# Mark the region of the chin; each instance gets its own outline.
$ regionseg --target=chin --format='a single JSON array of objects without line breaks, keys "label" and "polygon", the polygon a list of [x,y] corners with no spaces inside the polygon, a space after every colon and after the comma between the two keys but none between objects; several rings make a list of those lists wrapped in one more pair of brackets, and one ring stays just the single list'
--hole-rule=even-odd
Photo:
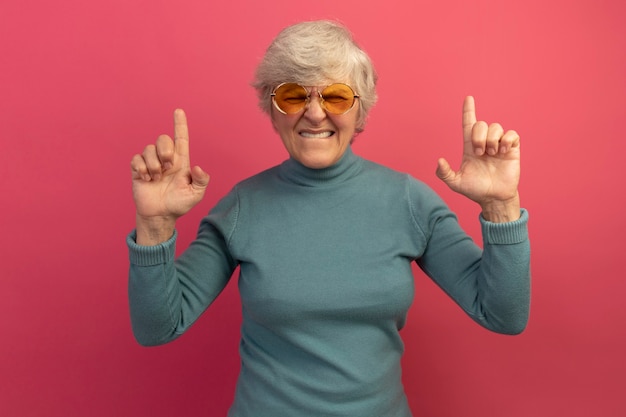
[{"label": "chin", "polygon": [[300,163],[308,168],[315,169],[321,169],[326,168],[336,163],[338,159],[333,157],[327,156],[313,156],[307,157],[306,155],[302,157],[296,158]]},{"label": "chin", "polygon": [[303,160],[299,161],[305,166],[308,168],[313,169],[323,169],[328,167],[332,165],[332,163],[331,162],[323,161],[313,161],[307,160],[301,161]]}]

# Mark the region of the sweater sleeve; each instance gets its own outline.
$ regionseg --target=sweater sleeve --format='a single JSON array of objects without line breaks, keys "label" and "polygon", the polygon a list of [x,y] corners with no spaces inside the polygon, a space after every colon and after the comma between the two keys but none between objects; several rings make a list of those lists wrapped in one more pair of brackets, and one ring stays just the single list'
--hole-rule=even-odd
[{"label": "sweater sleeve", "polygon": [[235,228],[238,208],[236,192],[231,192],[201,221],[196,238],[179,257],[175,259],[177,232],[167,241],[155,246],[140,246],[135,242],[135,230],[127,236],[130,263],[128,288],[131,324],[136,339],[141,345],[150,346],[164,344],[177,338],[189,328],[217,297],[226,286],[237,264],[230,254],[227,241]]},{"label": "sweater sleeve", "polygon": [[427,240],[426,250],[417,262],[423,271],[429,276],[474,320],[482,326],[494,332],[505,334],[520,334],[525,328],[528,320],[530,303],[530,248],[527,225],[529,216],[525,209],[521,209],[521,216],[518,220],[507,223],[490,223],[480,216],[483,241],[482,249],[461,229],[456,217],[433,191],[428,188],[411,197],[413,204],[419,206],[419,210],[414,207],[413,212],[418,225]]}]

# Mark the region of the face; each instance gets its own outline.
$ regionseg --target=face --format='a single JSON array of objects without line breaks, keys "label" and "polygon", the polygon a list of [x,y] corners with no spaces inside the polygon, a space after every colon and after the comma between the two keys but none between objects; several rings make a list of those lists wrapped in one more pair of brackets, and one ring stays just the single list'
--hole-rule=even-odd
[{"label": "face", "polygon": [[319,169],[329,167],[337,162],[343,155],[350,144],[356,132],[356,124],[359,112],[359,100],[356,100],[353,108],[345,114],[338,115],[330,113],[324,110],[317,92],[319,87],[311,87],[310,91],[311,95],[308,103],[304,109],[294,114],[283,114],[272,105],[271,117],[273,126],[280,136],[283,143],[290,156],[308,168]]}]

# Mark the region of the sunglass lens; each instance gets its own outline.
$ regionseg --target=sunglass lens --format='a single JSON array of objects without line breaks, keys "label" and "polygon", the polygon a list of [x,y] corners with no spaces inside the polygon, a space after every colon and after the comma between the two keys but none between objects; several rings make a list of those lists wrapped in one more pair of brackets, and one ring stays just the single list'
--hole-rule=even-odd
[{"label": "sunglass lens", "polygon": [[326,109],[330,112],[336,114],[342,114],[351,109],[355,101],[355,93],[347,84],[333,84],[329,86],[322,91],[322,95]]},{"label": "sunglass lens", "polygon": [[277,106],[283,111],[288,114],[293,114],[299,112],[306,104],[308,94],[305,88],[295,83],[285,83],[277,88],[274,94],[274,99]]}]

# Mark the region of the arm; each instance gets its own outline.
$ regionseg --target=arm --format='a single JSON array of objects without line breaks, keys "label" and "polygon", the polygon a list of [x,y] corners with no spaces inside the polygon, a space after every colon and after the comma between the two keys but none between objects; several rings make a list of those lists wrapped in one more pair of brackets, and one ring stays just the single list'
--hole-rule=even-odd
[{"label": "arm", "polygon": [[520,175],[520,137],[514,130],[504,131],[500,123],[489,124],[476,120],[474,98],[468,97],[464,100],[462,120],[463,136],[463,156],[460,169],[455,172],[444,158],[438,160],[437,176],[453,190],[478,203],[482,210],[480,218],[483,235],[483,251],[474,245],[459,227],[454,217],[444,213],[429,220],[430,236],[427,252],[419,262],[421,267],[475,320],[485,327],[497,332],[512,334],[521,332],[527,324],[530,299],[530,251],[527,228],[528,215],[520,206],[518,187]]},{"label": "arm", "polygon": [[176,231],[168,241],[152,246],[141,246],[135,243],[135,232],[127,237],[130,259],[129,284],[129,299],[131,322],[134,335],[140,344],[148,346],[164,344],[177,338],[189,328],[217,297],[226,286],[237,264],[230,254],[225,236],[229,235],[234,223],[233,218],[236,211],[235,201],[229,193],[200,224],[197,237],[183,253],[175,260]]},{"label": "arm", "polygon": [[189,142],[186,116],[181,109],[174,112],[174,141],[167,135],[160,136],[154,144],[148,145],[142,154],[135,155],[131,162],[133,196],[136,207],[136,229],[127,239],[130,257],[129,293],[131,320],[136,338],[142,344],[150,345],[164,343],[178,336],[196,319],[202,306],[206,307],[224,286],[226,281],[223,264],[229,261],[218,234],[205,236],[210,242],[204,244],[214,248],[216,271],[211,281],[212,288],[202,288],[199,276],[193,267],[181,268],[174,261],[176,235],[175,228],[176,220],[187,212],[202,199],[209,177],[198,167],[191,168],[189,161]]},{"label": "arm", "polygon": [[476,245],[458,224],[456,216],[449,210],[443,201],[430,190],[431,196],[425,195],[422,189],[418,198],[413,197],[415,208],[414,215],[427,241],[426,249],[417,262],[421,269],[439,286],[474,320],[482,326],[495,332],[506,334],[517,334],[523,331],[527,323],[530,303],[530,250],[527,227],[528,213],[522,209],[520,218],[512,222],[500,223],[489,222],[480,216],[483,238],[483,249]]}]

